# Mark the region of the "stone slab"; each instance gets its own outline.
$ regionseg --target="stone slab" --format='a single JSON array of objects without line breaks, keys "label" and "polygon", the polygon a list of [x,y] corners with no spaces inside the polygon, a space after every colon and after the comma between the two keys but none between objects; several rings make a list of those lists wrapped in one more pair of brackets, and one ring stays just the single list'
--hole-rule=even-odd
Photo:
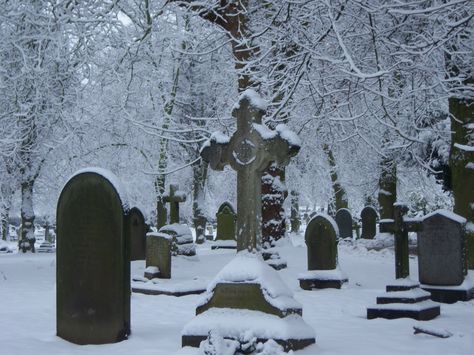
[{"label": "stone slab", "polygon": [[401,303],[377,305],[373,307],[369,307],[367,310],[367,319],[371,319],[380,318],[389,319],[410,318],[421,321],[425,321],[433,319],[440,315],[440,306],[430,301],[426,301],[414,304],[401,304]]},{"label": "stone slab", "polygon": [[249,332],[255,336],[258,342],[264,342],[271,339],[282,345],[285,351],[295,350],[299,350],[315,343],[315,335],[313,330],[304,321],[299,315],[293,315],[283,318],[261,312],[245,310],[225,309],[214,309],[199,315],[186,325],[182,334],[182,347],[186,346],[199,347],[200,342],[206,339],[210,331],[218,328],[220,336],[229,339],[233,339],[238,340],[239,336],[245,332]]},{"label": "stone slab", "polygon": [[131,284],[132,292],[150,295],[163,295],[179,297],[189,295],[205,293],[208,280],[198,280],[178,281],[158,279],[152,280],[151,281],[138,277],[133,279]]},{"label": "stone slab", "polygon": [[465,289],[445,288],[438,287],[432,288],[428,285],[421,285],[422,289],[431,293],[431,300],[438,302],[451,304],[460,301],[468,301],[474,298],[474,285],[470,288]]},{"label": "stone slab", "polygon": [[330,288],[340,289],[345,282],[348,282],[348,279],[333,280],[323,279],[301,279],[299,280],[300,284],[300,287],[305,290],[323,289]]},{"label": "stone slab", "polygon": [[418,288],[412,289],[407,291],[389,292],[377,297],[377,304],[402,303],[412,304],[424,301],[429,300],[431,295],[429,293]]}]

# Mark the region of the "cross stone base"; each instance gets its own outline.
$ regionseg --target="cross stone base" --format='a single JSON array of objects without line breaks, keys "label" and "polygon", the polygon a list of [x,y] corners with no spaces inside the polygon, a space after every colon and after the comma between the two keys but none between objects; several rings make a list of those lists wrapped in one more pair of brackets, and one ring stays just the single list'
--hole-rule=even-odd
[{"label": "cross stone base", "polygon": [[[283,340],[279,339],[271,339],[273,340],[283,347],[284,351],[289,353],[290,349],[294,351],[303,349],[310,345],[315,344],[315,338],[309,338],[307,339],[287,339]],[[198,348],[201,342],[207,339],[208,335],[182,335],[182,347],[188,346]],[[270,339],[261,338],[257,338],[257,342],[264,343]],[[225,337],[228,339],[233,339],[229,338]]]},{"label": "cross stone base", "polygon": [[[226,339],[230,339],[239,341],[242,335],[247,332],[255,336],[258,342],[265,342],[272,339],[283,347],[285,352],[299,350],[316,343],[314,333],[310,327],[305,323],[299,315],[294,315],[282,318],[276,315],[264,313],[264,312],[225,308],[213,308],[196,316],[191,322],[187,324],[182,333],[182,346],[199,347],[201,342],[207,339],[211,330],[218,329],[218,335]],[[275,333],[270,336],[269,328]]]},{"label": "cross stone base", "polygon": [[430,300],[430,294],[419,288],[419,285],[410,282],[403,284],[404,283],[386,286],[387,292],[377,298],[377,305],[372,306],[367,308],[367,319],[382,318],[388,319],[409,318],[417,320],[430,320],[440,315],[440,306]]},{"label": "cross stone base", "polygon": [[422,283],[421,287],[422,289],[431,293],[431,300],[438,302],[451,304],[460,301],[468,301],[474,298],[474,285],[463,289],[455,286],[453,287],[447,286],[443,287],[439,286],[423,285]]}]

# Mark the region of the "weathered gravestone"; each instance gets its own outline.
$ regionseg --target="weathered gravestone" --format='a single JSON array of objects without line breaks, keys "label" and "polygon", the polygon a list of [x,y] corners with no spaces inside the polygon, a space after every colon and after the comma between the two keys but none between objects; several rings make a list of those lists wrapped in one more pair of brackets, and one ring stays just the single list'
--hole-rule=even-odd
[{"label": "weathered gravestone", "polygon": [[375,208],[371,206],[365,206],[361,212],[362,232],[362,233],[361,237],[365,239],[372,239],[375,237],[376,233],[376,222],[378,217],[377,212]]},{"label": "weathered gravestone", "polygon": [[57,267],[56,271],[57,287],[56,295],[57,317],[57,336],[77,344],[100,344],[117,342],[126,339],[130,332],[130,249],[127,222],[125,215],[127,206],[117,178],[107,170],[99,169],[89,169],[80,171],[68,181],[61,193],[57,208]]},{"label": "weathered gravestone", "polygon": [[339,230],[339,237],[343,239],[346,238],[352,238],[352,229],[353,223],[352,216],[349,210],[345,208],[341,208],[336,212],[335,219],[336,222]]},{"label": "weathered gravestone", "polygon": [[236,240],[236,214],[232,205],[228,202],[224,202],[219,208],[216,214],[217,224],[217,229],[216,240]]},{"label": "weathered gravestone", "polygon": [[474,297],[474,284],[465,281],[467,270],[465,229],[466,219],[452,212],[444,210],[438,210],[424,217],[423,222],[423,230],[418,235],[418,254],[419,280],[423,289],[430,292],[432,300],[440,302],[453,303],[460,300],[467,301]]},{"label": "weathered gravestone", "polygon": [[186,201],[186,196],[184,192],[179,190],[179,185],[175,184],[170,184],[169,193],[163,196],[163,201],[170,204],[170,219],[169,224],[175,224],[179,223],[179,203]]},{"label": "weathered gravestone", "polygon": [[130,231],[129,232],[131,241],[131,260],[144,260],[146,251],[146,234],[148,230],[143,214],[137,207],[131,208],[128,214]]},{"label": "weathered gravestone", "polygon": [[420,220],[409,218],[405,216],[408,211],[408,207],[400,203],[394,203],[394,218],[381,220],[379,226],[381,233],[393,233],[395,240],[395,269],[396,279],[394,283],[386,286],[386,292],[377,298],[377,304],[367,308],[367,319],[379,318],[394,319],[406,317],[418,320],[430,320],[436,317],[440,314],[440,306],[429,300],[430,293],[423,291],[418,283],[409,279],[409,263],[408,232],[416,231],[417,232],[421,231],[423,227]]},{"label": "weathered gravestone", "polygon": [[338,230],[335,222],[329,215],[317,215],[311,219],[306,229],[305,236],[305,240],[307,247],[308,272],[303,274],[299,275],[300,287],[306,290],[329,288],[341,288],[342,284],[348,281],[347,277],[338,269],[337,254],[337,248]]},{"label": "weathered gravestone", "polygon": [[147,247],[146,262],[145,277],[149,279],[158,278],[162,278],[167,279],[171,278],[171,254],[172,236],[163,233],[149,232],[146,237]]},{"label": "weathered gravestone", "polygon": [[[237,118],[237,130],[229,140],[219,135],[213,135],[201,152],[203,159],[209,163],[212,169],[222,170],[228,163],[237,173],[237,248],[240,252],[221,272],[209,286],[205,301],[197,309],[198,316],[187,324],[183,331],[182,346],[199,346],[200,342],[208,337],[209,332],[216,328],[223,328],[218,324],[229,324],[233,326],[218,330],[223,337],[238,340],[245,334],[250,333],[259,341],[272,339],[283,345],[285,349],[300,349],[315,342],[313,330],[302,320],[299,311],[292,313],[292,309],[301,309],[301,305],[292,298],[292,294],[284,285],[276,271],[264,263],[258,252],[261,247],[261,174],[273,161],[280,165],[286,165],[291,157],[299,151],[298,140],[294,133],[281,126],[274,131],[261,124],[264,111],[261,98],[252,90],[246,90],[241,96],[232,114]],[[269,331],[269,328],[288,329],[285,334]],[[280,310],[280,312],[271,312],[272,307]],[[277,289],[271,287],[278,284]]]}]

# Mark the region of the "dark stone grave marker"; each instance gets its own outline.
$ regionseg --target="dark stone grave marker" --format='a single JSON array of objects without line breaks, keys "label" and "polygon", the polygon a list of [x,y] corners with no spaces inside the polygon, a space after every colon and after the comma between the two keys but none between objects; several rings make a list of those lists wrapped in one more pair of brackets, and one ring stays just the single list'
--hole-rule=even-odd
[{"label": "dark stone grave marker", "polygon": [[216,214],[217,224],[217,229],[216,240],[236,240],[236,214],[232,205],[228,202],[224,202],[219,208]]},{"label": "dark stone grave marker", "polygon": [[129,221],[131,245],[131,260],[144,260],[146,251],[146,234],[148,230],[143,214],[137,207],[133,207],[135,208],[130,209],[128,216]]},{"label": "dark stone grave marker", "polygon": [[126,225],[123,196],[119,196],[118,181],[110,172],[99,169],[90,169],[79,172],[67,182],[61,193],[57,208],[57,268],[56,272],[57,284],[57,336],[77,344],[96,344],[113,343],[126,339],[130,332],[130,251],[128,229]]},{"label": "dark stone grave marker", "polygon": [[[147,245],[146,266],[145,277],[149,279],[156,278],[154,277],[167,279],[171,278],[171,256],[172,236],[164,233],[159,233],[151,232],[147,234],[147,239],[146,237]],[[154,267],[158,268],[158,272],[153,272],[152,269]]]},{"label": "dark stone grave marker", "polygon": [[339,238],[352,238],[352,229],[353,223],[351,214],[349,210],[345,208],[340,208],[336,213],[335,219],[339,230]]},{"label": "dark stone grave marker", "polygon": [[[340,288],[344,282],[349,281],[337,269],[338,264],[337,261],[337,227],[335,221],[329,216],[317,215],[311,219],[306,229],[305,236],[305,242],[307,246],[308,273],[303,275],[299,278],[301,288],[308,290],[324,288]],[[311,271],[325,271],[320,273]],[[333,272],[325,272],[330,270]]]},{"label": "dark stone grave marker", "polygon": [[459,287],[464,281],[467,274],[465,228],[466,219],[449,211],[439,210],[426,216],[423,220],[423,230],[418,235],[418,252],[419,280],[423,289],[431,293],[431,299],[440,302],[453,303],[460,300],[466,301],[474,297],[474,285],[466,285],[466,287]]},{"label": "dark stone grave marker", "polygon": [[372,239],[375,237],[376,233],[376,222],[378,217],[376,209],[371,206],[365,206],[361,212],[362,231],[361,238],[368,239]]}]

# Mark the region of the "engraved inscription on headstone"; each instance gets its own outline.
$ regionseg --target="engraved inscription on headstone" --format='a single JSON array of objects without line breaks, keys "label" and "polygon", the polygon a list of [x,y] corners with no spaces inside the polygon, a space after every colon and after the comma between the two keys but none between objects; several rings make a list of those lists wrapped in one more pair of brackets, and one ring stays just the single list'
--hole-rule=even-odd
[{"label": "engraved inscription on headstone", "polygon": [[64,188],[59,199],[57,210],[57,334],[64,339],[77,344],[99,344],[116,342],[125,339],[130,332],[130,261],[128,235],[124,230],[124,212],[121,199],[115,187],[103,176],[94,172],[83,172],[71,178]]}]

